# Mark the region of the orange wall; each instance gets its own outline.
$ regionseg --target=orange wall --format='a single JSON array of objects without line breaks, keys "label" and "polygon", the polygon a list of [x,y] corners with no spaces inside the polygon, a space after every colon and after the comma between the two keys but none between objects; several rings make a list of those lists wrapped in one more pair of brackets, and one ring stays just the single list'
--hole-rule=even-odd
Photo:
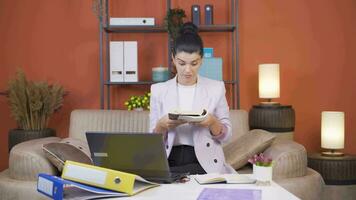
[{"label": "orange wall", "polygon": [[[309,151],[319,150],[320,142],[320,111],[325,110],[342,110],[346,112],[346,152],[356,154],[356,147],[351,145],[351,141],[355,141],[356,124],[352,124],[356,119],[356,110],[351,101],[356,98],[354,87],[356,84],[354,63],[356,63],[356,23],[356,2],[352,0],[288,0],[239,0],[239,37],[241,93],[241,108],[246,109],[259,102],[257,91],[257,67],[258,63],[277,62],[281,64],[281,98],[277,100],[284,104],[291,104],[295,108],[297,117],[295,139],[305,145]],[[91,1],[56,0],[52,1],[40,0],[0,0],[0,91],[5,90],[9,77],[14,75],[17,67],[23,67],[30,80],[46,80],[62,84],[70,93],[65,98],[64,107],[52,119],[50,126],[56,129],[59,137],[67,137],[70,110],[81,108],[99,108],[98,22],[91,9]],[[164,34],[125,34],[112,37],[116,40],[139,40],[139,52],[140,80],[150,79],[150,68],[167,62],[167,40]],[[113,2],[116,7],[110,11],[117,16],[154,16],[160,25],[165,12],[165,0],[155,0],[156,5],[143,0],[135,1],[117,0]],[[7,131],[16,126],[10,115],[6,99],[0,95],[0,170],[7,168]],[[228,34],[202,33],[206,46],[214,46],[217,56],[223,57],[226,65],[230,65],[229,45],[231,41]],[[215,23],[226,23],[230,12],[225,9],[229,1],[192,1],[174,0],[172,5],[182,7],[190,14],[190,6],[193,2],[203,6],[209,2],[214,4]],[[123,101],[131,94],[138,94],[149,89],[148,86],[113,87],[114,96],[112,102],[114,108],[122,108]],[[229,78],[228,70],[224,69],[224,78]]]},{"label": "orange wall", "polygon": [[328,110],[338,110],[345,111],[346,120],[345,135],[345,152],[356,154],[356,146],[351,143],[356,140],[356,108],[354,104],[356,97],[356,70],[355,66],[356,60],[356,1],[352,0],[290,0],[286,1],[282,0],[242,0],[240,4],[240,32],[241,100],[241,107],[248,110],[252,104],[258,103],[257,66],[260,63],[276,62],[281,64],[281,98],[277,100],[284,104],[292,104],[296,112],[296,121],[295,140],[304,144],[309,151],[318,151],[320,146],[320,119],[321,111]]},{"label": "orange wall", "polygon": [[[57,135],[63,137],[67,135],[70,111],[77,108],[96,108],[100,107],[99,98],[98,38],[98,24],[96,19],[91,10],[91,1],[55,0],[57,1],[37,0],[0,0],[0,7],[0,91],[5,90],[8,79],[14,75],[17,67],[22,67],[30,80],[48,80],[49,82],[62,84],[69,93],[65,99],[63,108],[51,119],[50,126],[57,130]],[[0,170],[6,168],[8,164],[7,146],[8,130],[17,126],[11,117],[6,100],[3,96],[0,96]]]}]

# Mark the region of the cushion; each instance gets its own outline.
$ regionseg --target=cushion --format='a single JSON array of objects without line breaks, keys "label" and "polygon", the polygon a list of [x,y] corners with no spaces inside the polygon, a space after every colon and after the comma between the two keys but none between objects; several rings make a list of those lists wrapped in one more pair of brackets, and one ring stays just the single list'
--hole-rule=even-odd
[{"label": "cushion", "polygon": [[231,165],[234,169],[238,169],[242,167],[248,163],[248,159],[254,155],[262,152],[271,145],[275,137],[275,135],[266,131],[256,129],[251,131],[248,133],[234,140],[224,147],[225,158],[227,163]]},{"label": "cushion", "polygon": [[81,140],[72,138],[68,138],[64,139],[59,142],[44,144],[42,148],[45,153],[46,156],[54,166],[56,166],[59,171],[61,172],[63,168],[65,161],[68,160],[89,164],[92,164],[92,161],[90,157],[90,152],[87,143]]},{"label": "cushion", "polygon": [[55,175],[59,172],[57,170],[46,157],[42,149],[43,144],[57,142],[62,139],[55,137],[45,137],[47,138],[36,139],[23,142],[14,146],[11,150],[9,160],[9,176],[13,179],[28,181],[37,181],[38,177],[38,173],[43,173]]},{"label": "cushion", "polygon": [[277,137],[268,149],[264,151],[264,155],[269,157],[274,160],[273,167],[273,175],[274,179],[292,178],[296,177],[305,176],[307,172],[307,154],[306,149],[302,145],[290,140],[280,139]]}]

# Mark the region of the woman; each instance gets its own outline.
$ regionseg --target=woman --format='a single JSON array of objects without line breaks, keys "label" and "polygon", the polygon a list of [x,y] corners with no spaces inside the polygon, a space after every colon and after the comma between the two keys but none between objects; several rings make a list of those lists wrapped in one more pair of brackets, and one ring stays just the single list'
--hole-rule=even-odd
[{"label": "woman", "polygon": [[[162,83],[153,84],[151,87],[150,120],[150,130],[155,133],[163,134],[166,144],[166,150],[171,171],[176,172],[188,172],[192,174],[219,173],[235,173],[232,167],[225,163],[221,142],[227,141],[232,135],[229,117],[229,110],[225,95],[225,87],[223,82],[202,77],[197,74],[202,63],[203,51],[203,43],[197,32],[197,27],[190,22],[184,24],[181,30],[181,34],[175,41],[172,53],[172,59],[177,71],[176,76],[172,79]],[[180,120],[170,120],[168,117],[168,112],[179,109],[187,111],[192,110],[200,110],[207,109],[208,115],[203,121],[195,123],[190,123]]]}]

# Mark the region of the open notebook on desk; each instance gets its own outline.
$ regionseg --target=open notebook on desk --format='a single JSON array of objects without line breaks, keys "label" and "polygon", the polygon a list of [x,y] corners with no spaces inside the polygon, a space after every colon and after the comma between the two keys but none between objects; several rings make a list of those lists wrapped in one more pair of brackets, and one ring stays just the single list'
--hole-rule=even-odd
[{"label": "open notebook on desk", "polygon": [[210,173],[212,174],[196,175],[195,174],[194,179],[200,184],[208,184],[219,183],[238,184],[252,184],[256,182],[256,180],[246,175],[238,174],[218,174]]}]

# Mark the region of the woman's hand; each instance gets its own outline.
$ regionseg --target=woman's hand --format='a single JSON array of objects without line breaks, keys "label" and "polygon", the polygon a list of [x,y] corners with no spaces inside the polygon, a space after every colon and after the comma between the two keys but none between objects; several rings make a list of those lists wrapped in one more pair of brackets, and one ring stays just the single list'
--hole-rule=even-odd
[{"label": "woman's hand", "polygon": [[166,115],[160,119],[157,123],[156,128],[155,126],[155,131],[156,133],[160,133],[164,134],[168,132],[169,130],[174,128],[182,124],[187,123],[186,121],[182,120],[170,120],[168,117],[168,115]]},{"label": "woman's hand", "polygon": [[191,122],[191,124],[203,127],[207,127],[208,128],[218,120],[214,117],[214,116],[209,113],[208,113],[206,118],[203,121],[199,122]]},{"label": "woman's hand", "polygon": [[210,131],[212,135],[216,136],[220,134],[222,129],[222,125],[218,119],[214,116],[209,113],[208,113],[206,118],[203,121],[199,122],[195,122],[191,123],[191,124],[203,127],[209,128]]}]

